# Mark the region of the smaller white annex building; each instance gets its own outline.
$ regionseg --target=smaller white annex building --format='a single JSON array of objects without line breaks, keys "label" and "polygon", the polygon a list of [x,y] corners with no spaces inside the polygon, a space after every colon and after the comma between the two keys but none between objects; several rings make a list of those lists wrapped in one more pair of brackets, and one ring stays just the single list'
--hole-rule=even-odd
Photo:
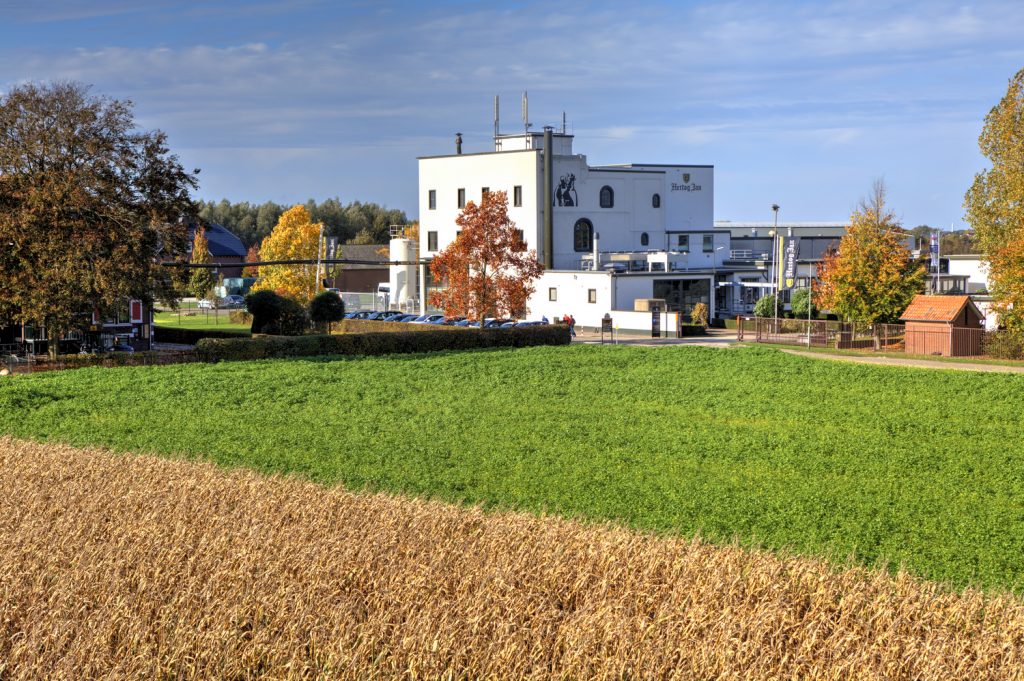
[{"label": "smaller white annex building", "polygon": [[[419,158],[419,240],[414,244],[402,239],[392,240],[392,260],[430,259],[457,238],[456,218],[469,201],[478,202],[487,191],[504,190],[509,198],[509,215],[546,268],[528,302],[529,319],[555,319],[571,313],[582,326],[596,326],[609,313],[621,329],[650,329],[649,301],[663,301],[668,312],[688,316],[696,303],[706,303],[713,317],[726,318],[750,313],[756,300],[773,288],[775,233],[798,238],[796,285],[805,287],[827,249],[845,233],[846,223],[715,222],[714,215],[714,166],[701,164],[631,164],[594,166],[573,149],[574,135],[548,127],[542,131],[494,135],[492,150],[462,154],[461,136],[457,136],[455,154]],[[426,295],[434,286],[427,267],[418,267],[419,282],[411,281],[417,272],[408,266],[394,266],[391,284],[395,302],[426,310]]]}]

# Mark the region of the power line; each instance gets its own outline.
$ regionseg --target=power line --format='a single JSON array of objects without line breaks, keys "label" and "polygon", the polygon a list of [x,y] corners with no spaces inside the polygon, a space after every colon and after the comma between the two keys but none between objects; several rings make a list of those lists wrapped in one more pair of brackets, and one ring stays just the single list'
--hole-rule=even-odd
[{"label": "power line", "polygon": [[[176,267],[190,269],[206,269],[240,267],[239,268],[284,265],[316,265],[318,261],[314,259],[304,259],[300,260],[282,260],[268,261],[215,263],[195,263],[175,261],[167,261],[159,264],[168,267]],[[401,265],[416,265],[427,264],[430,260],[410,261],[390,261],[343,259],[323,259],[319,261],[322,265],[341,264],[376,265],[380,266]]]}]

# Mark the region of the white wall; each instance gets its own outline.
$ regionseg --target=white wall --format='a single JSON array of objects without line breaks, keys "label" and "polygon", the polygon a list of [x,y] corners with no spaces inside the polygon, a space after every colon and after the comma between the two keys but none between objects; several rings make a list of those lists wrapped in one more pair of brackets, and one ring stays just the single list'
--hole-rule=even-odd
[{"label": "white wall", "polygon": [[[497,191],[504,191],[508,194],[509,217],[523,233],[529,248],[537,248],[541,225],[537,224],[541,201],[538,174],[542,174],[539,151],[512,151],[500,153],[472,154],[419,159],[419,184],[420,252],[423,257],[431,257],[454,240],[457,230],[456,219],[462,210],[458,205],[458,188],[466,189],[466,200],[480,204],[482,187]],[[431,230],[438,233],[438,251],[428,251],[428,234]],[[522,186],[523,196],[522,207],[515,207],[513,188],[517,185]],[[429,209],[429,193],[432,189],[436,191],[437,207],[433,210]]]},{"label": "white wall", "polygon": [[[545,273],[537,280],[534,294],[527,303],[529,319],[538,319],[546,315],[550,320],[559,319],[568,314],[574,315],[578,324],[589,326],[599,325],[601,316],[612,310],[612,275],[601,272],[560,272],[550,271]],[[597,298],[595,303],[589,303],[589,289],[595,289]],[[556,289],[556,301],[549,301],[549,291],[552,287]]]},{"label": "white wall", "polygon": [[950,275],[968,276],[967,293],[973,293],[983,289],[988,290],[987,264],[982,261],[980,255],[972,256],[954,255],[948,257]]}]

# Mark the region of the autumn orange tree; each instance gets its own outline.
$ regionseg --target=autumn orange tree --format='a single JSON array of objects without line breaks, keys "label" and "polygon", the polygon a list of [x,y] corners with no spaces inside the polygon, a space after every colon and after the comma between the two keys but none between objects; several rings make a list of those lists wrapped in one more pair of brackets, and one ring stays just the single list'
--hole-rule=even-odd
[{"label": "autumn orange tree", "polygon": [[[248,248],[246,258],[246,263],[250,263],[259,262],[260,258],[260,251],[258,246],[254,244]],[[245,266],[242,271],[242,277],[259,277],[259,268],[254,266]]]},{"label": "autumn orange tree", "polygon": [[885,186],[876,181],[872,193],[852,215],[849,229],[840,242],[838,250],[826,255],[818,274],[818,283],[814,288],[814,303],[846,320],[867,323],[896,321],[915,295],[923,290],[926,273],[922,265],[912,260],[897,218],[885,205]]},{"label": "autumn orange tree", "polygon": [[534,290],[533,281],[544,271],[533,250],[528,250],[516,227],[507,215],[507,196],[505,192],[492,191],[484,194],[481,203],[469,202],[455,221],[462,231],[454,241],[431,261],[431,272],[434,278],[445,283],[445,288],[431,293],[430,302],[451,316],[460,315],[482,322],[486,317],[518,316],[524,313],[527,300]]},{"label": "autumn orange tree", "polygon": [[[320,223],[312,223],[307,208],[300,204],[283,213],[273,231],[261,243],[259,253],[263,261],[292,260],[316,260],[318,253],[321,227]],[[308,305],[321,288],[314,264],[264,266],[260,268],[259,278],[253,287],[253,291],[268,290],[296,300],[304,306]]]},{"label": "autumn orange tree", "polygon": [[987,116],[979,141],[979,148],[992,164],[992,168],[978,173],[965,197],[966,218],[973,228],[978,243],[988,262],[989,293],[993,296],[995,309],[1001,323],[1013,332],[1024,333],[1024,68],[1010,80],[1006,94]]}]

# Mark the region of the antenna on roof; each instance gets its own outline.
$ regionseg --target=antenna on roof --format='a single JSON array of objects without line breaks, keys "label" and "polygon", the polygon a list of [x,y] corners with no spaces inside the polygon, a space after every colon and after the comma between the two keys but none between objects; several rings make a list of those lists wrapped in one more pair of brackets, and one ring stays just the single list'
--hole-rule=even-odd
[{"label": "antenna on roof", "polygon": [[562,135],[566,134],[566,113],[567,112],[563,111],[562,122]]},{"label": "antenna on roof", "polygon": [[524,126],[524,132],[528,133],[531,126],[529,122],[528,105],[528,93],[524,90],[522,97],[522,118]]},{"label": "antenna on roof", "polygon": [[494,111],[493,115],[494,127],[494,136],[496,139],[499,135],[499,95],[494,95]]}]

